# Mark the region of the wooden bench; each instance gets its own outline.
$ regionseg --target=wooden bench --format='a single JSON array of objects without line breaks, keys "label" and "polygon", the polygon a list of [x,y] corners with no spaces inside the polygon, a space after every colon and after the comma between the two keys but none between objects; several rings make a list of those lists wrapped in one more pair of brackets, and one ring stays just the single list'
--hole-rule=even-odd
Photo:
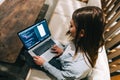
[{"label": "wooden bench", "polygon": [[105,31],[106,29],[105,34],[105,42],[106,40],[105,45],[109,61],[109,65],[110,69],[111,77],[112,80],[119,80],[115,78],[115,76],[119,77],[120,80],[120,1],[118,0],[102,0],[102,4],[103,2],[102,7],[103,9],[105,14],[106,20]]}]

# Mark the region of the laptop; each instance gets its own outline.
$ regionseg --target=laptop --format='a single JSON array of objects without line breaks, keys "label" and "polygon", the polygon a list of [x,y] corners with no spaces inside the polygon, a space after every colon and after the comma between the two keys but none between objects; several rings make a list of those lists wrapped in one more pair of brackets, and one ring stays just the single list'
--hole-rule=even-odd
[{"label": "laptop", "polygon": [[28,53],[32,56],[37,56],[35,55],[43,57],[46,61],[50,61],[55,55],[55,53],[51,53],[51,47],[56,44],[57,45],[61,47],[61,45],[51,37],[51,34],[49,29],[48,26],[46,19],[45,19],[41,21],[36,23],[33,25],[17,33],[18,35],[18,36],[26,49],[27,49]]}]

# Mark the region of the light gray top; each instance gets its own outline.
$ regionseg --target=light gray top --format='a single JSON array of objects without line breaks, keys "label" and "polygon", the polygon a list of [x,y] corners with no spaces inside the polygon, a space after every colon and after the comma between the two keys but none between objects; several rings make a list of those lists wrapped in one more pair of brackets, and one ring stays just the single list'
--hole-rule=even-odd
[{"label": "light gray top", "polygon": [[86,57],[79,51],[78,50],[78,54],[74,60],[73,58],[75,51],[75,45],[74,47],[73,43],[70,43],[67,47],[62,55],[58,58],[60,61],[62,65],[62,70],[60,70],[56,68],[47,62],[44,63],[43,66],[45,69],[46,70],[50,72],[48,73],[50,73],[54,76],[59,80],[63,80],[70,79],[68,80],[73,79],[71,80],[75,79],[74,80],[76,79],[77,80],[78,78],[81,79],[86,77],[92,70],[92,68],[91,68],[89,63]]}]

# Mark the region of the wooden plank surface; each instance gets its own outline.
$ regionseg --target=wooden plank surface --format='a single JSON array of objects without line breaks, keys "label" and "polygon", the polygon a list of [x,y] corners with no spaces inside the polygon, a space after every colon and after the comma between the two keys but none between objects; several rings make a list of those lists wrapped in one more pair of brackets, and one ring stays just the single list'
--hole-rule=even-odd
[{"label": "wooden plank surface", "polygon": [[111,77],[111,80],[120,80],[120,75],[116,75],[116,76]]},{"label": "wooden plank surface", "polygon": [[108,55],[108,59],[110,59],[114,58],[118,56],[120,56],[120,48],[116,48],[112,50],[115,50],[113,52],[109,52]]},{"label": "wooden plank surface", "polygon": [[112,73],[118,70],[120,70],[120,59],[118,59],[114,61],[109,64],[110,68],[110,73]]},{"label": "wooden plank surface", "polygon": [[44,3],[44,0],[7,0],[1,5],[0,6],[0,61],[8,62],[12,63],[15,62],[16,59],[19,53],[22,46],[22,45],[19,39],[18,40],[17,32],[33,24],[35,21],[40,11],[40,10]]}]

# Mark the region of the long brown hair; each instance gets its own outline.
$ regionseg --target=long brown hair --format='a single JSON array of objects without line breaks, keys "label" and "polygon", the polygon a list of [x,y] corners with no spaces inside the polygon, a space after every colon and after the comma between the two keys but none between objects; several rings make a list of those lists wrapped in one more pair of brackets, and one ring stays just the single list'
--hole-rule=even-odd
[{"label": "long brown hair", "polygon": [[[103,33],[104,31],[104,19],[102,10],[100,8],[93,6],[90,6],[86,7],[80,8],[76,10],[75,10],[72,16],[72,19],[75,24],[76,28],[76,35],[73,41],[74,41],[76,49],[75,54],[76,56],[77,54],[78,49],[80,49],[80,51],[84,52],[85,56],[87,57],[89,62],[90,62],[90,63],[93,68],[95,64],[98,56],[98,50],[104,43]],[[84,37],[79,38],[81,37],[79,37],[80,32],[83,28],[84,32]],[[68,33],[69,35],[69,32]]]}]

